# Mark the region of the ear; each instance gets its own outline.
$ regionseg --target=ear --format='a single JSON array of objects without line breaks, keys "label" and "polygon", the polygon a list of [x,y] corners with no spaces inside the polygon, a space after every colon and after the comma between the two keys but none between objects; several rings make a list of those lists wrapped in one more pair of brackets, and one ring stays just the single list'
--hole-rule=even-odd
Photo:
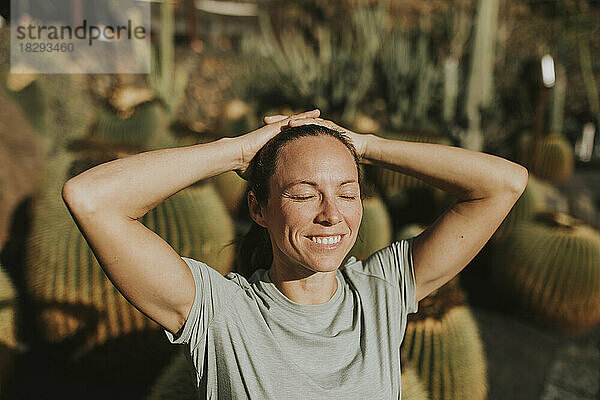
[{"label": "ear", "polygon": [[248,207],[250,215],[254,222],[263,227],[267,228],[266,224],[263,210],[254,193],[251,189],[248,193],[247,202],[248,200]]}]

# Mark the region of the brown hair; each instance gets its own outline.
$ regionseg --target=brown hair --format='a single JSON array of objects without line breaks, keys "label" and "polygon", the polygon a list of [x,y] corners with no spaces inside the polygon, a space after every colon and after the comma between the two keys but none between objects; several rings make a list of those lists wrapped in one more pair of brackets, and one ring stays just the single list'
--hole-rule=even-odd
[{"label": "brown hair", "polygon": [[[310,136],[330,136],[336,138],[346,146],[354,159],[357,167],[360,184],[361,178],[358,154],[350,139],[342,133],[316,124],[308,124],[294,127],[286,127],[281,132],[271,139],[261,148],[250,162],[247,175],[249,190],[253,191],[259,204],[264,205],[268,204],[270,179],[275,171],[279,150],[288,143],[298,138]],[[267,229],[252,221],[252,225],[248,232],[241,238],[238,244],[235,263],[237,272],[248,278],[257,270],[262,268],[269,269],[273,259],[271,242]]]}]

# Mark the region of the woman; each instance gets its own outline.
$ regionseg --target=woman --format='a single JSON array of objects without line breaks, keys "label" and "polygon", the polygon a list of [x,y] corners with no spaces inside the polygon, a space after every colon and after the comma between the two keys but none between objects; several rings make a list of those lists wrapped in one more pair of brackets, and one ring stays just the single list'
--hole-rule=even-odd
[{"label": "woman", "polygon": [[[319,117],[319,109],[296,115],[264,117],[266,125],[245,135],[192,146],[149,151],[96,166],[69,180],[63,187],[63,199],[110,280],[133,305],[164,328],[171,343],[187,343],[201,396],[206,398],[265,399],[315,398],[374,399],[401,398],[399,350],[405,330],[407,313],[416,312],[420,300],[455,276],[482,249],[526,187],[528,173],[524,167],[491,155],[450,146],[389,140],[372,135],[355,133]],[[224,277],[200,261],[180,256],[163,240],[137,220],[173,194],[195,182],[231,170],[250,180],[251,188],[247,199],[252,220],[267,231],[271,246],[265,257],[249,257],[248,261],[256,271],[247,279],[234,272]],[[374,164],[412,175],[457,197],[458,201],[421,234],[379,250],[362,262],[352,258],[339,268],[355,242],[362,215],[358,162]]]}]

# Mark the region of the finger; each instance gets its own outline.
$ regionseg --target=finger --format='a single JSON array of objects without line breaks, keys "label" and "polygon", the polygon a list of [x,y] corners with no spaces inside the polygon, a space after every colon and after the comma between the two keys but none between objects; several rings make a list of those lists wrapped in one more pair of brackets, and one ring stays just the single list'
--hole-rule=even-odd
[{"label": "finger", "polygon": [[320,111],[318,108],[313,110],[303,112],[303,113],[296,114],[290,117],[291,118],[297,119],[298,118],[311,118],[311,117],[315,118],[319,117],[320,113]]},{"label": "finger", "polygon": [[263,118],[264,122],[268,124],[277,122],[282,121],[287,118],[289,117],[285,115],[273,115],[271,116],[266,116]]},{"label": "finger", "polygon": [[290,120],[288,123],[289,126],[299,126],[303,125],[310,124],[324,125],[323,120],[322,120],[318,118],[295,118]]}]

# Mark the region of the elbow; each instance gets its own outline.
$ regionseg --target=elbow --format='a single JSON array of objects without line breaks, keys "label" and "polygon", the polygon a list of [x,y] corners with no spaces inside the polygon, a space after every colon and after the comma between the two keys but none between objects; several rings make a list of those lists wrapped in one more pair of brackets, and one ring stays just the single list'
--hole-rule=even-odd
[{"label": "elbow", "polygon": [[523,166],[518,164],[514,164],[516,167],[516,171],[509,176],[508,183],[507,181],[509,190],[514,193],[518,197],[520,197],[524,191],[528,183],[529,173],[527,169]]},{"label": "elbow", "polygon": [[[90,200],[89,192],[73,181],[73,177],[71,179],[64,183],[62,189],[61,194],[63,201],[67,207],[71,212],[92,212],[94,208]],[[86,196],[86,192],[88,193]]]}]

